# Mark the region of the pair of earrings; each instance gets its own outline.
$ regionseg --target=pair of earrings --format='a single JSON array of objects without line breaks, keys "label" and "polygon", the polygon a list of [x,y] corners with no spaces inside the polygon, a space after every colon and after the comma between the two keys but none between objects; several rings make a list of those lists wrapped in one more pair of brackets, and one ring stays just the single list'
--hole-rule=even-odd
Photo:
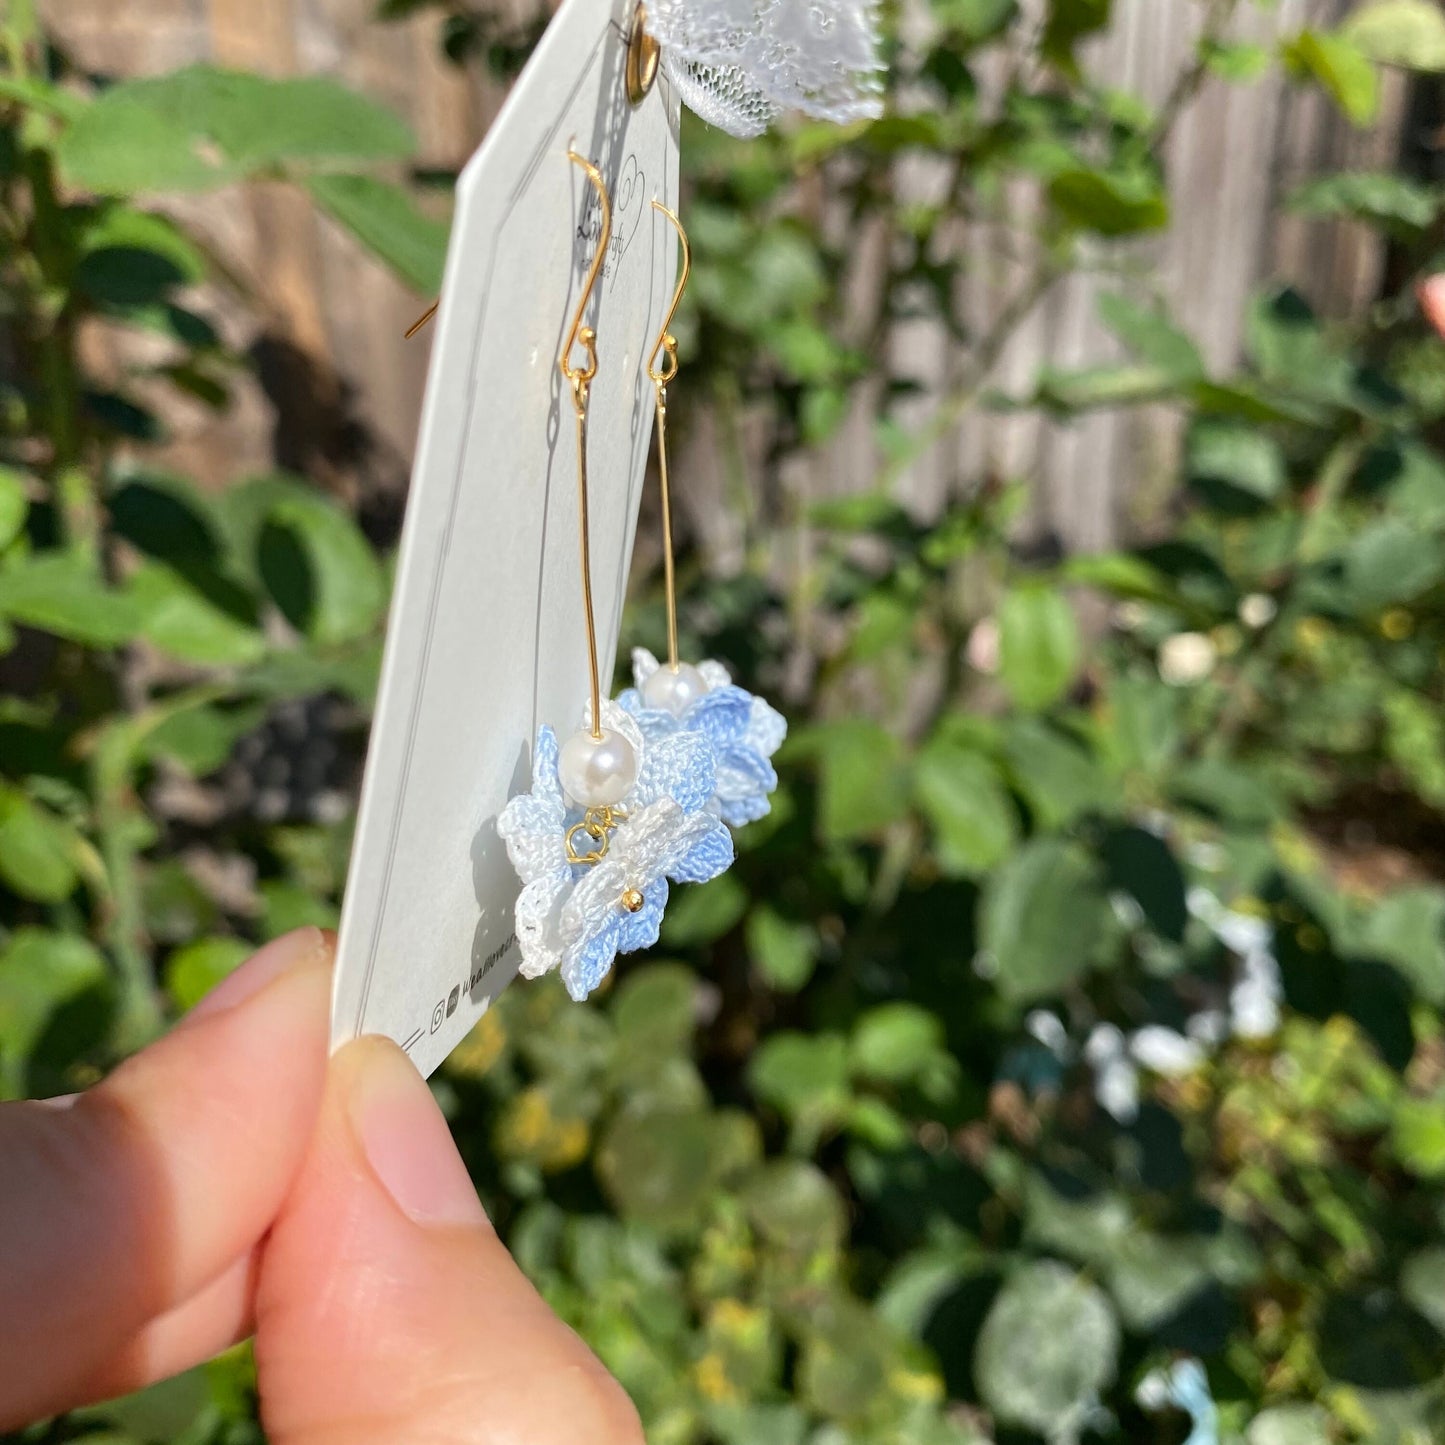
[{"label": "pair of earrings", "polygon": [[678,373],[677,342],[670,329],[692,267],[688,239],[676,215],[656,200],[651,203],[677,232],[683,250],[679,278],[661,333],[649,354],[647,370],[655,391],[669,658],[663,663],[643,648],[632,654],[634,685],[614,699],[602,699],[591,585],[587,468],[587,420],[590,386],[598,367],[596,333],[583,319],[611,238],[611,201],[596,165],[569,150],[568,158],[583,169],[597,194],[602,221],[598,244],[558,362],[574,405],[578,462],[580,562],[590,669],[590,701],[581,728],[560,744],[551,726],[541,727],[534,752],[532,790],[511,800],[499,816],[498,829],[523,885],[515,910],[522,974],[533,978],[558,969],[571,996],[582,1000],[606,977],[616,956],[655,944],[672,883],[707,882],[729,868],[735,855],[731,829],[766,815],[777,780],[771,759],[787,732],[784,719],[766,702],[736,685],[720,662],[706,661],[696,666],[679,661],[671,504],[666,445],[667,389]]}]

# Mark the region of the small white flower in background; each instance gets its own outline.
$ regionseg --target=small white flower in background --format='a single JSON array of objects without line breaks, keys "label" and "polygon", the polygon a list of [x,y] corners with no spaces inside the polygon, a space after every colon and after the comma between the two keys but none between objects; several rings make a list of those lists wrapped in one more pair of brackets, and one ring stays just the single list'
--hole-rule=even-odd
[{"label": "small white flower in background", "polygon": [[1219,1445],[1218,1409],[1210,1393],[1207,1376],[1201,1363],[1195,1358],[1182,1358],[1165,1367],[1153,1369],[1140,1381],[1135,1393],[1136,1402],[1147,1411],[1160,1411],[1169,1405],[1189,1415],[1193,1427],[1185,1445]]},{"label": "small white flower in background", "polygon": [[1267,625],[1277,614],[1277,605],[1272,597],[1261,593],[1253,593],[1245,596],[1241,601],[1238,608],[1239,619],[1245,626],[1256,630]]},{"label": "small white flower in background", "polygon": [[1127,1125],[1137,1119],[1139,1104],[1138,1069],[1129,1057],[1123,1033],[1113,1024],[1099,1024],[1092,1030],[1084,1046],[1083,1055],[1095,1073],[1095,1097],[1100,1106],[1118,1122]]},{"label": "small white flower in background", "polygon": [[1212,1048],[1222,1044],[1230,1035],[1230,1017],[1222,1008],[1203,1009],[1189,1018],[1186,1024],[1186,1034],[1207,1048]]},{"label": "small white flower in background", "polygon": [[1230,1007],[1236,1037],[1248,1039],[1257,1039],[1272,1036],[1279,1027],[1282,984],[1277,960],[1266,950],[1247,955],[1242,961],[1242,976],[1230,992]]},{"label": "small white flower in background", "polygon": [[1158,668],[1161,679],[1171,686],[1184,686],[1202,681],[1213,669],[1216,658],[1216,649],[1212,640],[1204,633],[1189,632],[1171,635],[1159,648]]},{"label": "small white flower in background", "polygon": [[1206,925],[1218,940],[1240,959],[1238,974],[1229,992],[1230,1029],[1235,1037],[1252,1040],[1271,1036],[1279,1027],[1283,987],[1278,963],[1273,952],[1273,929],[1267,919],[1230,909],[1205,888],[1192,888],[1186,897],[1190,913]]},{"label": "small white flower in background", "polygon": [[1133,601],[1125,601],[1117,605],[1112,611],[1112,621],[1117,628],[1124,631],[1134,631],[1142,627],[1148,619],[1148,611],[1141,602]]},{"label": "small white flower in background", "polygon": [[1047,1010],[1033,1010],[1025,1017],[1025,1029],[1033,1038],[1061,1060],[1066,1060],[1071,1054],[1071,1047],[1065,1026],[1057,1015]]},{"label": "small white flower in background", "polygon": [[966,657],[969,664],[974,670],[986,675],[993,675],[998,671],[1000,655],[999,628],[995,618],[985,618],[976,624],[971,631],[966,646]]},{"label": "small white flower in background", "polygon": [[1160,1025],[1146,1025],[1131,1035],[1129,1041],[1129,1053],[1137,1063],[1157,1074],[1167,1077],[1179,1077],[1199,1067],[1205,1057],[1198,1041],[1176,1031]]}]

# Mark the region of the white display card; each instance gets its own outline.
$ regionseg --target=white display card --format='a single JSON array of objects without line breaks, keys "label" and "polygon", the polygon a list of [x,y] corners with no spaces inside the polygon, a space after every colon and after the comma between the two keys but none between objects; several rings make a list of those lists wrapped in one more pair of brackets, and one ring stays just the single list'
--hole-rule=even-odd
[{"label": "white display card", "polygon": [[589,687],[579,560],[576,440],[572,398],[556,364],[601,228],[593,188],[568,148],[597,163],[612,195],[612,242],[586,320],[596,329],[599,368],[591,389],[588,426],[593,579],[604,690],[611,675],[654,414],[646,360],[670,302],[677,266],[675,234],[651,201],[677,208],[677,103],[664,78],[634,107],[623,82],[632,0],[565,0],[458,186],[455,216],[341,924],[333,1003],[333,1045],[363,1034],[388,1034],[429,1075],[464,1036],[518,969],[512,910],[520,887],[495,827],[506,800],[530,786],[531,752],[539,725],[549,722],[563,738],[581,725]]}]

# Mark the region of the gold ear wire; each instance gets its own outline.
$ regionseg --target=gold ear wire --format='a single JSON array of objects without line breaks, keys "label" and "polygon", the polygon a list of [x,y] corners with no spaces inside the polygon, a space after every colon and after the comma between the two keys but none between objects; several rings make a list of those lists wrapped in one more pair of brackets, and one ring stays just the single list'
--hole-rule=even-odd
[{"label": "gold ear wire", "polygon": [[[600,679],[591,575],[586,432],[587,408],[590,384],[598,368],[595,329],[584,325],[584,316],[609,246],[611,229],[611,204],[598,166],[569,149],[567,158],[584,170],[599,199],[602,225],[596,252],[587,274],[580,297],[558,361],[560,371],[572,389],[577,431],[580,562],[590,676],[591,734],[594,739],[602,739]],[[579,345],[587,357],[581,366],[572,366],[572,353]]]},{"label": "gold ear wire", "polygon": [[[657,431],[669,655],[668,668],[676,674],[679,667],[673,538],[666,440],[666,388],[679,371],[676,336],[670,330],[690,275],[691,263],[690,243],[677,215],[659,201],[653,199],[652,206],[664,216],[676,232],[682,248],[681,266],[678,281],[658,338],[649,354],[648,375],[654,384]],[[658,366],[659,351],[663,362]]]}]

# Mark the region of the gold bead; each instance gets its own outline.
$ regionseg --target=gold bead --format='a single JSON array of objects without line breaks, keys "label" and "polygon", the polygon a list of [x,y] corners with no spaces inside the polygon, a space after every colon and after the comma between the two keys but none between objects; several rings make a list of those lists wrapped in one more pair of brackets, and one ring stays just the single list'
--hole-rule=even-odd
[{"label": "gold bead", "polygon": [[644,907],[645,901],[643,893],[635,888],[628,888],[623,894],[621,899],[622,905],[629,913],[638,913]]}]

